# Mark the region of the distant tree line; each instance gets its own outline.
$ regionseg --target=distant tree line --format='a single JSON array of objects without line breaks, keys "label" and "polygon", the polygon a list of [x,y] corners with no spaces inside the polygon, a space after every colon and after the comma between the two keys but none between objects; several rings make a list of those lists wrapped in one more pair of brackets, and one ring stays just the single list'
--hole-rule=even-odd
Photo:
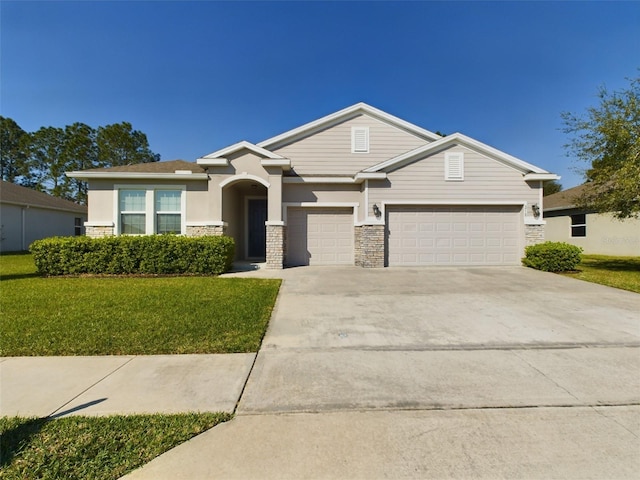
[{"label": "distant tree line", "polygon": [[13,119],[0,116],[0,169],[1,179],[86,205],[87,193],[87,182],[66,177],[64,172],[160,161],[160,156],[150,150],[147,138],[143,132],[133,129],[131,123],[123,122],[95,128],[80,122],[62,128],[54,127],[43,127],[32,133],[24,131]]}]

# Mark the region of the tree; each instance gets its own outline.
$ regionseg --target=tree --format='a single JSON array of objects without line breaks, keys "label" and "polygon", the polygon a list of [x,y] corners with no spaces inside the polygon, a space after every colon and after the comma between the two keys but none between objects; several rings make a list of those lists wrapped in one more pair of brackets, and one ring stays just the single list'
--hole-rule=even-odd
[{"label": "tree", "polygon": [[543,196],[547,196],[562,191],[562,185],[556,180],[550,180],[552,181],[548,181],[544,182],[543,187]]},{"label": "tree", "polygon": [[28,151],[29,155],[27,160],[28,170],[25,174],[23,184],[28,187],[60,197],[67,197],[65,187],[64,174],[67,169],[63,152],[65,147],[65,133],[63,129],[54,127],[43,127],[30,135]]},{"label": "tree", "polygon": [[28,135],[15,121],[10,118],[0,116],[0,170],[2,180],[13,182],[25,172],[25,165],[27,157],[26,149],[27,145]]},{"label": "tree", "polygon": [[598,106],[588,108],[586,114],[581,116],[566,112],[561,115],[565,126],[564,132],[573,136],[565,147],[580,160],[587,162],[591,166],[585,172],[586,179],[592,185],[582,196],[576,199],[576,206],[598,212],[609,212],[620,219],[640,216],[640,77],[629,80],[629,87],[623,90],[611,93],[601,86],[598,94],[599,102]]},{"label": "tree", "polygon": [[132,164],[155,162],[160,160],[160,155],[152,152],[149,148],[147,137],[144,133],[132,129],[132,125],[126,122],[104,126],[97,129],[98,166],[103,167],[120,166]]},{"label": "tree", "polygon": [[[76,123],[65,127],[65,144],[63,152],[64,162],[67,169],[73,171],[90,169],[98,166],[98,151],[96,141],[96,130],[89,126],[83,123]],[[75,201],[82,204],[86,204],[87,200],[87,182],[75,178],[71,178],[64,176],[65,189],[68,193],[69,197]]]}]

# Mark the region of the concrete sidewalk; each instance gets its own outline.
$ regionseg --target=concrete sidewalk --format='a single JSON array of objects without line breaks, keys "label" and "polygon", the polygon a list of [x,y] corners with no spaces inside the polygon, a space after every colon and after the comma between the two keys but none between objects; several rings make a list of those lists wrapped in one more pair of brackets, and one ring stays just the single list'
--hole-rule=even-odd
[{"label": "concrete sidewalk", "polygon": [[640,407],[552,408],[361,412],[354,411],[312,414],[241,415],[202,434],[168,452],[123,478],[128,480],[295,479],[486,479],[509,478],[544,479],[637,479],[640,468],[638,449]]},{"label": "concrete sidewalk", "polygon": [[193,411],[216,411],[233,412],[255,359],[255,354],[220,354],[214,355],[103,356],[95,357],[10,357],[0,359],[0,415],[39,416],[132,414],[143,413],[175,413]]}]

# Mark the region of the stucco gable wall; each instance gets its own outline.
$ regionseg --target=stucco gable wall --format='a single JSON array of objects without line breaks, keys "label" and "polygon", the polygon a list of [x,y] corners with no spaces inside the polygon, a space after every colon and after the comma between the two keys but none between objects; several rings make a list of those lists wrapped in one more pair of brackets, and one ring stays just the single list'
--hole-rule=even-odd
[{"label": "stucco gable wall", "polygon": [[[388,173],[388,179],[383,181],[369,181],[369,211],[373,203],[390,202],[444,202],[449,201],[457,203],[506,202],[535,204],[539,202],[539,182],[524,182],[522,173],[509,166],[462,146],[455,145],[441,151]],[[447,151],[464,153],[464,181],[445,181],[445,155]]]},{"label": "stucco gable wall", "polygon": [[640,219],[629,219],[622,221],[617,220],[609,214],[600,214],[594,213],[586,215],[586,237],[571,237],[571,213],[580,213],[576,211],[567,211],[566,214],[555,212],[545,215],[546,226],[545,239],[549,241],[563,242],[582,247],[586,254],[616,255],[627,256],[640,256]]},{"label": "stucco gable wall", "polygon": [[267,181],[269,175],[265,168],[261,164],[262,157],[247,150],[243,150],[228,157],[230,164],[229,169],[216,169],[216,173],[222,173],[230,175],[240,175],[244,173],[257,176]]},{"label": "stucco gable wall", "polygon": [[[273,151],[291,160],[293,169],[300,175],[331,175],[336,174],[353,175],[359,171],[408,151],[412,150],[428,143],[424,140],[391,125],[366,115],[362,115],[324,130],[296,142]],[[370,146],[369,153],[352,153],[351,133],[352,127],[361,126],[369,127],[369,134]]]}]

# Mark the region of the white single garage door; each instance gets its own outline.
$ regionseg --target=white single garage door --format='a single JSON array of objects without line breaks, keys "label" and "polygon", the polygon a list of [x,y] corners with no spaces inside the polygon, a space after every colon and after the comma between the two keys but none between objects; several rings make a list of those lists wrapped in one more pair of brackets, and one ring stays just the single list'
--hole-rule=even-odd
[{"label": "white single garage door", "polygon": [[387,228],[388,262],[389,266],[452,265],[518,265],[522,254],[520,245],[521,227],[522,222],[520,218],[521,206],[433,206],[397,207],[389,206],[387,210]]},{"label": "white single garage door", "polygon": [[305,208],[289,207],[287,214],[286,264],[291,266],[300,265],[354,265],[354,225],[352,208],[323,208],[319,207]]}]

